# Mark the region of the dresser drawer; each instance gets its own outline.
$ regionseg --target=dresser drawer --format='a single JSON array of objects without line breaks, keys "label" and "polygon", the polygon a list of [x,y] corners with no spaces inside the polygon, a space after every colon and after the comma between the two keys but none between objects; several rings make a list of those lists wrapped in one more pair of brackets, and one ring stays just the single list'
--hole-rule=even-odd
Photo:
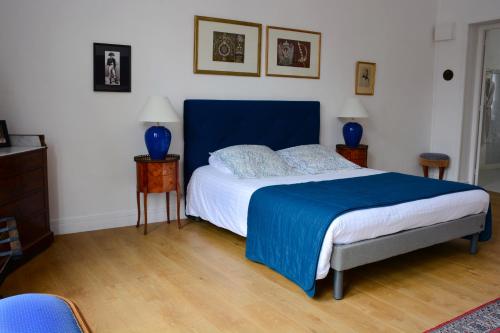
[{"label": "dresser drawer", "polygon": [[351,159],[350,161],[362,167],[367,167],[366,159],[364,158],[360,158],[362,159]]},{"label": "dresser drawer", "polygon": [[32,215],[40,212],[41,211],[45,211],[45,202],[44,191],[40,190],[24,197],[14,202],[10,203],[0,206],[0,216],[12,216],[18,219],[32,216]]},{"label": "dresser drawer", "polygon": [[351,151],[347,150],[339,150],[341,151],[337,151],[340,155],[349,160],[352,158],[351,153]]},{"label": "dresser drawer", "polygon": [[164,176],[175,177],[175,164],[173,163],[164,163],[166,164],[160,163],[149,163],[148,168],[148,177],[153,177]]},{"label": "dresser drawer", "polygon": [[47,213],[45,204],[44,191],[42,190],[25,197],[15,202],[0,206],[0,216],[11,216],[15,218],[18,230],[23,248],[39,238],[40,236],[50,232],[47,219]]},{"label": "dresser drawer", "polygon": [[45,149],[37,149],[39,150],[31,151],[13,156],[8,156],[0,157],[0,175],[4,178],[23,173],[31,170],[43,168],[44,164],[44,159]]},{"label": "dresser drawer", "polygon": [[354,150],[350,152],[350,158],[354,160],[357,159],[365,159],[367,154],[366,150]]},{"label": "dresser drawer", "polygon": [[46,216],[46,211],[41,211],[37,213],[30,216],[24,216],[16,219],[18,232],[19,232],[21,244],[23,249],[24,249],[32,243],[38,240],[42,236],[50,232],[50,230]]},{"label": "dresser drawer", "polygon": [[156,193],[168,192],[176,190],[176,186],[178,181],[177,176],[177,163],[173,162],[167,163],[137,163],[137,191],[141,192]]},{"label": "dresser drawer", "polygon": [[164,164],[149,163],[148,168],[148,192],[156,192],[161,193],[175,190],[177,181],[176,176],[176,163],[162,163]]},{"label": "dresser drawer", "polygon": [[1,205],[9,201],[15,200],[21,196],[25,193],[30,192],[43,187],[44,185],[44,169],[37,169],[30,171],[23,174],[14,175],[9,177],[4,177],[0,178],[0,205]]}]

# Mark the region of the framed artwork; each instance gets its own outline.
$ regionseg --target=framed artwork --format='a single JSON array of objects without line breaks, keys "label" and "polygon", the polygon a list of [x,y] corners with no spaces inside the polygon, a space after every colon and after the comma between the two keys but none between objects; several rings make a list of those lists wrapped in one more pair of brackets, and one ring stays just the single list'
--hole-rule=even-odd
[{"label": "framed artwork", "polygon": [[374,91],[376,70],[376,63],[358,61],[356,65],[355,95],[374,95]]},{"label": "framed artwork", "polygon": [[266,59],[266,76],[302,78],[320,79],[321,33],[309,31],[269,26],[266,29],[267,36]]},{"label": "framed artwork", "polygon": [[129,45],[106,44],[100,43],[94,43],[93,51],[94,75],[94,91],[121,92],[131,92],[131,46]]},{"label": "framed artwork", "polygon": [[6,121],[4,120],[0,120],[0,147],[10,147],[10,138],[8,133]]},{"label": "framed artwork", "polygon": [[244,76],[260,76],[261,58],[261,34],[262,24],[200,16],[195,16],[194,29],[194,73],[201,74],[233,75]]}]

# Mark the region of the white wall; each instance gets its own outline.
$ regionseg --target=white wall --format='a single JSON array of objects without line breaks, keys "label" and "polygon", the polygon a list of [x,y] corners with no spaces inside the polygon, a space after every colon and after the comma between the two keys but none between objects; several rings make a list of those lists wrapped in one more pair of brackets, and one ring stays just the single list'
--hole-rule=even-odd
[{"label": "white wall", "polygon": [[[7,119],[11,133],[45,133],[49,147],[50,206],[53,228],[58,232],[70,232],[131,224],[135,223],[135,167],[131,157],[146,151],[142,139],[145,127],[137,121],[137,114],[149,95],[160,94],[169,96],[176,108],[181,112],[183,99],[190,98],[319,100],[322,104],[321,142],[331,145],[342,142],[341,125],[335,117],[345,98],[353,94],[355,61],[360,60],[377,62],[377,78],[374,97],[361,97],[371,116],[363,123],[365,128],[364,142],[369,144],[369,163],[371,167],[420,174],[416,156],[429,148],[434,57],[432,39],[432,30],[435,18],[435,0],[276,0],[272,1],[190,0],[121,0],[66,0],[0,1],[0,119]],[[256,22],[272,25],[313,30],[323,32],[321,80],[261,77],[257,78],[199,75],[192,74],[193,18],[195,14]],[[132,93],[97,93],[92,90],[92,42],[132,44]],[[182,153],[182,131],[180,125],[173,128],[173,152]],[[157,220],[164,217],[162,200],[152,201],[151,211]]]},{"label": "white wall", "polygon": [[[466,65],[473,66],[473,64],[467,64],[467,56],[469,37],[469,29],[472,24],[500,19],[500,0],[438,0],[436,24],[455,23],[455,39],[450,41],[438,42],[435,47],[434,98],[432,120],[431,150],[448,154],[451,158],[451,163],[446,177],[450,179],[458,179],[461,154],[461,146],[465,145],[468,151],[468,145],[473,140],[471,136],[472,132],[467,127],[463,132],[464,109],[473,107],[471,103],[464,103],[466,82]],[[450,68],[455,72],[455,78],[451,81],[444,81],[442,77],[443,70]],[[461,170],[460,175],[461,180],[467,180],[467,170]],[[469,95],[472,87],[467,86]],[[468,100],[473,96],[467,96]],[[472,121],[468,117],[466,121]]]}]

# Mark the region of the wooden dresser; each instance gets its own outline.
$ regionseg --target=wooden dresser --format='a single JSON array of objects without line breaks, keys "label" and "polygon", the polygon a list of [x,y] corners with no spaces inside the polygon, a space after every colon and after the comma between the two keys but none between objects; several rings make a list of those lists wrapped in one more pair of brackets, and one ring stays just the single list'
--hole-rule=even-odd
[{"label": "wooden dresser", "polygon": [[50,229],[49,218],[48,184],[47,177],[47,150],[46,146],[36,147],[14,147],[0,148],[0,217],[15,217],[23,252],[23,261],[30,258],[49,246],[53,240],[53,234]]}]

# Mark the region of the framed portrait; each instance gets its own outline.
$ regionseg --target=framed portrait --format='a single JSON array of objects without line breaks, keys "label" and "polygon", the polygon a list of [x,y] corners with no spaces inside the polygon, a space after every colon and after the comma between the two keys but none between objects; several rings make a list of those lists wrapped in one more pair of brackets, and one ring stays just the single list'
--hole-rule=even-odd
[{"label": "framed portrait", "polygon": [[200,16],[195,16],[194,29],[194,73],[201,74],[233,75],[244,76],[260,76],[261,58],[261,34],[262,24],[215,18]]},{"label": "framed portrait", "polygon": [[278,27],[268,26],[266,30],[267,37],[266,58],[266,76],[288,77],[299,78],[320,79],[321,32],[316,32]]},{"label": "framed portrait", "polygon": [[129,45],[106,44],[100,43],[94,43],[93,52],[94,74],[94,91],[123,92],[131,92],[131,46]]},{"label": "framed portrait", "polygon": [[358,61],[356,65],[355,95],[374,95],[375,80],[376,70],[376,63]]},{"label": "framed portrait", "polygon": [[11,146],[10,139],[7,128],[7,125],[5,120],[0,120],[0,147],[9,147]]}]

